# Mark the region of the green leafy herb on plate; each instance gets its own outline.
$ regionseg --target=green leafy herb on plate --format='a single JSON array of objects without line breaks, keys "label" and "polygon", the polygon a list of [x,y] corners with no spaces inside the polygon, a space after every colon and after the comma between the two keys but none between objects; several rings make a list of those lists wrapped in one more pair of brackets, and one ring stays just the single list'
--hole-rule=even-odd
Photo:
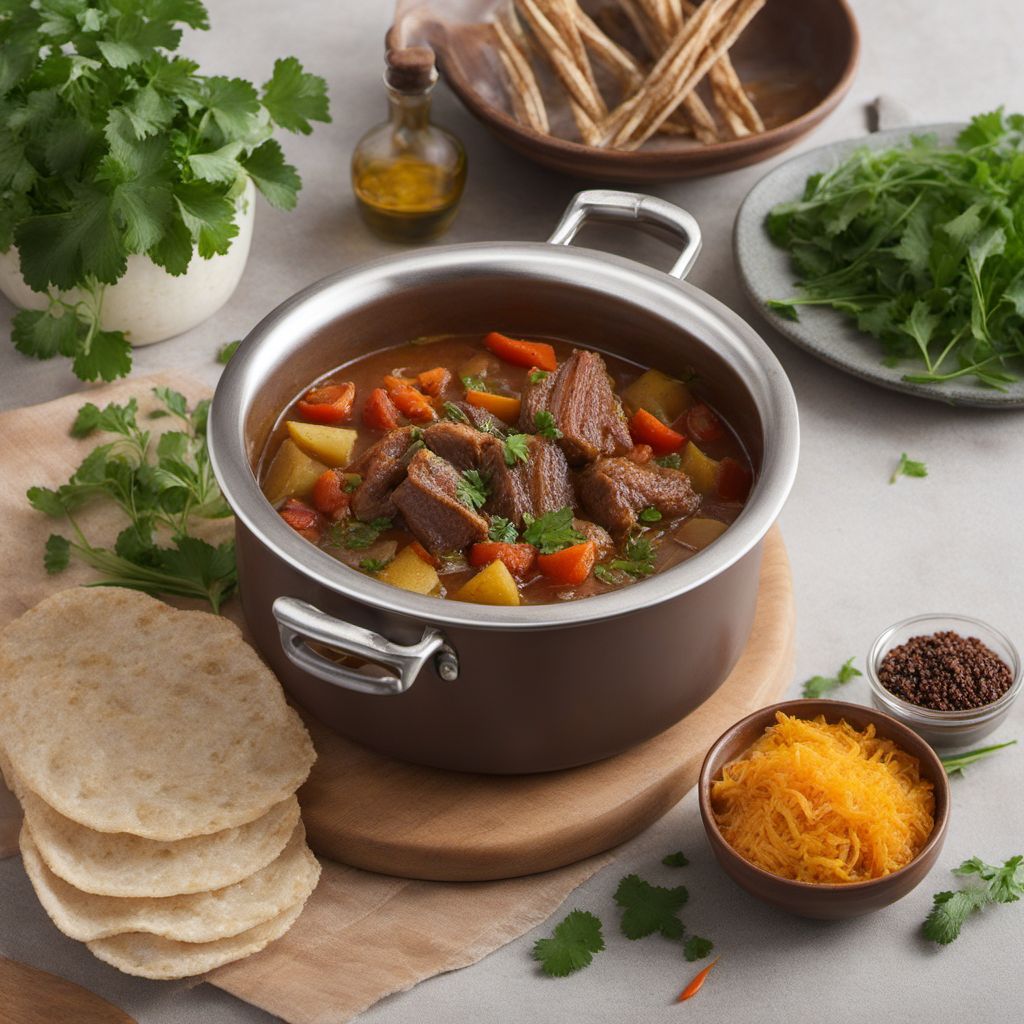
[{"label": "green leafy herb on plate", "polygon": [[564,977],[589,965],[595,954],[605,949],[600,918],[589,912],[575,909],[555,927],[552,937],[538,940],[534,945],[532,952],[533,959],[539,962],[544,973],[552,977]]},{"label": "green leafy herb on plate", "polygon": [[974,912],[992,904],[1016,902],[1024,895],[1024,856],[1018,855],[1009,859],[1001,866],[988,865],[977,857],[964,861],[953,873],[971,879],[971,884],[958,890],[940,892],[933,897],[933,907],[922,927],[926,938],[942,945],[950,944],[958,937],[965,922]]},{"label": "green leafy herb on plate", "polygon": [[621,925],[622,932],[629,938],[635,940],[657,933],[671,939],[682,939],[683,925],[677,914],[688,898],[688,890],[683,886],[668,888],[652,885],[635,874],[630,874],[621,880],[614,896],[616,902],[623,910]]},{"label": "green leafy herb on plate", "polygon": [[813,676],[803,684],[802,696],[806,698],[818,698],[857,677],[861,677],[863,673],[853,666],[854,657],[852,656],[842,664],[834,677],[827,677],[819,675]]},{"label": "green leafy herb on plate", "polygon": [[890,485],[895,484],[900,476],[905,476],[915,478],[923,478],[928,476],[927,466],[924,462],[909,459],[906,452],[903,452],[897,465],[889,480]]}]

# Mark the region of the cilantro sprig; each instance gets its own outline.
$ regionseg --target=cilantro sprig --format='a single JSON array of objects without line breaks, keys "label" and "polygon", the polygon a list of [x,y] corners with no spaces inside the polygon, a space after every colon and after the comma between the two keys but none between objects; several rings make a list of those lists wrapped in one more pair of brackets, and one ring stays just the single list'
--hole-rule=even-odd
[{"label": "cilantro sprig", "polygon": [[574,515],[571,508],[566,507],[535,518],[528,513],[524,515],[525,528],[522,535],[523,541],[536,547],[543,554],[553,554],[565,548],[586,540],[585,536],[573,526]]},{"label": "cilantro sprig", "polygon": [[502,543],[515,543],[518,538],[518,531],[514,523],[506,517],[498,516],[491,516],[490,521],[488,535],[490,541]]},{"label": "cilantro sprig", "polygon": [[995,903],[1009,903],[1019,901],[1024,892],[1024,856],[1016,855],[999,866],[990,865],[975,857],[965,861],[953,872],[972,881],[960,890],[940,892],[933,897],[933,907],[923,925],[923,932],[926,938],[941,945],[952,943],[959,935],[964,924],[973,913]]},{"label": "cilantro sprig", "polygon": [[489,496],[488,481],[478,470],[467,470],[462,472],[456,486],[456,495],[463,504],[475,511],[483,507]]},{"label": "cilantro sprig", "polygon": [[640,578],[651,575],[655,571],[656,546],[649,538],[641,536],[634,536],[627,539],[623,552],[623,557],[610,561],[610,569],[623,572],[635,578]]},{"label": "cilantro sprig", "polygon": [[129,255],[142,254],[174,276],[184,274],[196,253],[205,260],[226,252],[237,234],[236,213],[247,179],[278,209],[294,208],[302,181],[273,136],[276,129],[308,134],[312,121],[330,121],[325,80],[307,73],[293,56],[278,61],[261,89],[240,78],[201,75],[196,62],[175,55],[184,28],[208,30],[208,13],[200,0],[7,0],[0,17],[0,252],[16,244],[25,283],[48,298],[46,309],[21,311],[15,318],[11,338],[20,352],[39,359],[70,357],[75,373],[84,380],[112,380],[131,371],[131,348],[123,332],[102,328],[103,292],[125,274]]},{"label": "cilantro sprig", "polygon": [[[94,448],[65,483],[57,488],[31,487],[26,496],[36,510],[66,522],[72,536],[55,533],[46,542],[43,565],[51,575],[65,570],[73,556],[101,574],[93,585],[122,586],[152,594],[198,598],[208,601],[216,612],[236,586],[234,545],[230,540],[215,546],[192,533],[198,522],[228,518],[231,514],[212,473],[206,439],[209,401],[203,400],[190,409],[184,396],[167,388],[153,389],[161,405],[157,413],[177,420],[177,429],[169,430],[156,439],[138,424],[138,403],[134,398],[122,405],[111,403],[102,409],[89,402],[81,407],[70,432],[80,439],[99,433],[113,435],[111,440]],[[113,501],[128,520],[111,549],[91,543],[77,519],[78,511],[97,500]]]},{"label": "cilantro sprig", "polygon": [[997,111],[976,116],[952,146],[940,146],[935,136],[914,136],[907,145],[882,150],[858,149],[836,168],[810,177],[800,198],[773,208],[765,224],[772,241],[787,250],[800,281],[796,296],[767,306],[784,319],[798,320],[801,306],[829,306],[853,319],[860,330],[879,340],[886,365],[907,361],[921,365],[921,371],[905,373],[903,380],[932,384],[964,377],[1000,391],[1019,374],[1019,359],[1024,353],[1024,178],[1019,171],[1024,154],[1024,116]]},{"label": "cilantro sprig", "polygon": [[390,518],[384,517],[379,517],[367,522],[356,520],[332,524],[326,539],[328,546],[342,547],[351,550],[364,550],[376,542],[380,534],[392,528],[393,524]]},{"label": "cilantro sprig", "polygon": [[927,465],[923,462],[909,459],[907,453],[903,452],[895,469],[890,478],[889,483],[892,485],[896,483],[900,476],[905,476],[915,478],[923,478],[928,476]]},{"label": "cilantro sprig", "polygon": [[862,672],[853,666],[854,657],[850,656],[840,667],[835,676],[831,677],[816,675],[805,681],[802,692],[804,698],[819,698],[855,678],[862,676]]},{"label": "cilantro sprig", "polygon": [[507,466],[514,467],[518,462],[527,463],[530,457],[529,444],[529,435],[522,433],[509,433],[505,438],[503,444],[504,459]]},{"label": "cilantro sprig", "polygon": [[636,940],[658,932],[666,938],[679,940],[683,937],[684,927],[677,914],[688,899],[688,891],[684,885],[671,888],[652,885],[634,873],[622,879],[614,895],[615,902],[622,908],[621,929],[625,937]]},{"label": "cilantro sprig", "polygon": [[595,954],[605,949],[600,919],[588,911],[574,910],[555,927],[552,937],[537,940],[533,946],[532,957],[540,963],[543,972],[551,977],[562,977],[588,966],[592,961]]}]

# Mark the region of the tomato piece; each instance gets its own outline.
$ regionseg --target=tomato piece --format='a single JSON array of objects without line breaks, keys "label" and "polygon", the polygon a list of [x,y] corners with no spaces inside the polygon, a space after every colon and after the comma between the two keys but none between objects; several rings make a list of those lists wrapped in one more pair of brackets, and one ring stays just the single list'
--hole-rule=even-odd
[{"label": "tomato piece", "polygon": [[434,556],[418,541],[413,540],[408,546],[420,559],[436,569],[441,565],[440,559]]},{"label": "tomato piece", "polygon": [[597,547],[594,541],[585,541],[549,555],[538,554],[536,562],[541,573],[555,582],[565,585],[580,585],[589,575],[597,558]]},{"label": "tomato piece", "polygon": [[725,457],[720,460],[716,484],[717,493],[719,498],[725,501],[744,501],[748,495],[753,481],[752,471],[745,465],[732,457]]},{"label": "tomato piece", "polygon": [[521,578],[527,574],[533,565],[536,557],[536,549],[529,544],[494,542],[475,543],[470,550],[469,561],[472,566],[485,566],[496,560],[501,561],[514,576]]},{"label": "tomato piece", "polygon": [[658,455],[665,455],[678,450],[686,440],[684,436],[663,423],[656,417],[644,409],[638,409],[630,419],[628,424],[631,437],[637,445],[646,444]]},{"label": "tomato piece", "polygon": [[507,423],[513,424],[518,421],[521,409],[521,399],[508,396],[498,395],[483,391],[467,390],[466,395],[466,400],[469,404],[486,410]]},{"label": "tomato piece", "polygon": [[417,379],[419,386],[425,393],[434,397],[439,397],[449,385],[452,375],[450,371],[443,367],[435,368],[418,374]]},{"label": "tomato piece", "polygon": [[317,511],[296,498],[289,498],[279,511],[281,518],[298,533],[307,539],[315,543],[319,542],[322,532],[322,524],[320,515]]},{"label": "tomato piece", "polygon": [[421,392],[407,382],[400,378],[388,375],[383,379],[388,395],[392,402],[403,415],[413,422],[426,422],[436,419],[436,413],[428,398]]},{"label": "tomato piece", "polygon": [[491,332],[484,339],[485,347],[500,358],[512,364],[529,368],[538,368],[549,372],[557,369],[557,358],[553,347],[549,344],[541,342],[532,342],[510,338],[497,332]]},{"label": "tomato piece", "polygon": [[385,389],[376,387],[370,394],[364,406],[362,416],[364,424],[369,428],[384,431],[398,428],[398,411]]},{"label": "tomato piece", "polygon": [[345,487],[346,483],[346,475],[335,469],[329,469],[319,476],[312,491],[313,504],[320,513],[334,520],[342,519],[348,512],[350,501],[350,496]]},{"label": "tomato piece", "polygon": [[350,381],[338,384],[330,384],[310,389],[297,404],[297,410],[301,416],[311,422],[322,424],[334,424],[346,421],[350,418],[356,392],[355,384]]},{"label": "tomato piece", "polygon": [[687,429],[691,436],[702,442],[709,442],[721,439],[725,433],[722,423],[716,413],[705,404],[700,403],[691,407],[685,414]]}]

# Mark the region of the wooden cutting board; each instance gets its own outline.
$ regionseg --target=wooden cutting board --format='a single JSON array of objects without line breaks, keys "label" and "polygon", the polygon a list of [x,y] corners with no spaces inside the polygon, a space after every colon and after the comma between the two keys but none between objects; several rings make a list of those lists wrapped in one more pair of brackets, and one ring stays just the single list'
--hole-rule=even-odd
[{"label": "wooden cutting board", "polygon": [[628,752],[588,766],[553,773],[513,777],[464,774],[412,765],[375,754],[309,721],[319,758],[300,795],[310,843],[317,853],[366,870],[405,877],[449,881],[472,881],[514,877],[561,867],[616,846],[642,831],[673,807],[695,783],[707,749],[727,727],[750,712],[781,699],[792,677],[795,617],[790,569],[782,538],[776,526],[766,538],[755,622],[749,643],[729,678],[707,702],[667,731]]},{"label": "wooden cutting board", "polygon": [[0,956],[0,1020],[9,1024],[115,1024],[136,1024],[135,1019],[95,994],[71,982],[31,966]]}]

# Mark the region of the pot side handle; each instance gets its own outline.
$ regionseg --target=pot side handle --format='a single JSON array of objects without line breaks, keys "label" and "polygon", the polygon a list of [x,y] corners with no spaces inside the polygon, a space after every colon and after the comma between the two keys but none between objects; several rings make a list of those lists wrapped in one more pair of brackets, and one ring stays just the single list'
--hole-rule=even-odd
[{"label": "pot side handle", "polygon": [[548,240],[550,244],[569,245],[587,221],[622,222],[661,228],[682,239],[683,248],[676,262],[669,271],[669,276],[679,279],[685,278],[696,261],[702,245],[701,230],[695,218],[688,212],[660,198],[623,191],[596,189],[578,192],[572,199],[561,220]]},{"label": "pot side handle", "polygon": [[[448,682],[457,679],[459,669],[457,656],[437,629],[426,627],[420,641],[411,645],[399,645],[376,633],[326,614],[311,604],[291,597],[278,597],[271,608],[278,624],[283,651],[290,661],[304,671],[332,685],[366,694],[387,696],[404,693],[412,686],[425,664],[433,657],[439,675]],[[310,641],[322,644],[341,654],[394,669],[396,674],[377,677],[364,674],[357,669],[333,660],[309,646]]]}]

